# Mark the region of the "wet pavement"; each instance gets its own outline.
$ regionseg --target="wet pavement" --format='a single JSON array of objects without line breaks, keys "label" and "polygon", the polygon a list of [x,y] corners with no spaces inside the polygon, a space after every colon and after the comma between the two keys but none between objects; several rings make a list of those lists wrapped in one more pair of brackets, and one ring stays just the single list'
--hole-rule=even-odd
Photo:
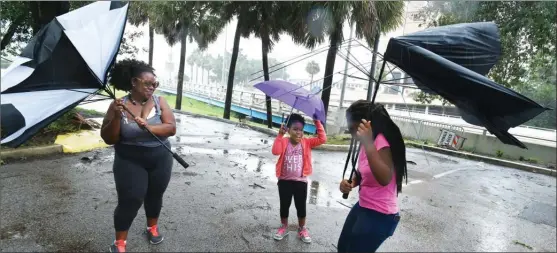
[{"label": "wet pavement", "polygon": [[[128,250],[164,252],[175,251],[261,251],[284,252],[316,251],[325,252],[336,251],[337,240],[349,207],[357,201],[357,192],[344,201],[338,189],[346,153],[338,152],[313,151],[314,173],[309,182],[308,199],[308,225],[314,241],[308,245],[298,240],[293,231],[284,241],[276,242],[270,237],[278,226],[279,205],[274,166],[276,159],[270,152],[273,137],[235,125],[177,114],[178,125],[177,136],[172,138],[173,147],[191,166],[185,170],[175,162],[172,178],[165,197],[161,218],[161,230],[166,236],[165,242],[157,246],[150,246],[142,234],[145,224],[144,211],[140,210],[128,237]],[[556,178],[408,148],[406,157],[417,164],[409,164],[409,180],[399,197],[402,218],[394,236],[382,244],[381,251],[556,251]],[[54,156],[35,160],[9,162],[0,169],[1,200],[0,250],[5,252],[22,251],[106,251],[113,239],[112,216],[117,201],[112,172],[113,148],[107,148],[83,154]],[[296,217],[290,217],[292,231],[295,230]],[[290,213],[295,215],[295,209],[292,205]]]}]

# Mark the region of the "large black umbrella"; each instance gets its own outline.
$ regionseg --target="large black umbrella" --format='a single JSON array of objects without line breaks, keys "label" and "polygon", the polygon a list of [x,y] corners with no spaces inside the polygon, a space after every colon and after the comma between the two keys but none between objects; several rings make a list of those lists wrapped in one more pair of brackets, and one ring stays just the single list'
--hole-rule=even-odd
[{"label": "large black umbrella", "polygon": [[[527,149],[525,145],[507,132],[510,128],[518,126],[532,119],[549,108],[544,107],[524,96],[489,79],[485,76],[500,58],[501,50],[499,32],[495,22],[480,22],[478,23],[466,23],[432,28],[407,35],[390,39],[385,53],[378,80],[382,80],[383,74],[387,61],[395,65],[411,77],[416,85],[425,92],[437,94],[458,107],[462,115],[463,120],[474,125],[483,126],[505,144],[513,145]],[[350,174],[349,182],[353,175],[359,150],[356,140],[352,140],[344,170],[345,174],[350,160],[352,160],[352,170]],[[376,81],[372,102],[375,100],[380,82]],[[342,198],[347,198],[348,194],[344,194]]]},{"label": "large black umbrella", "polygon": [[421,89],[438,94],[459,108],[465,121],[471,124],[485,127],[491,133],[504,143],[525,148],[527,147],[507,131],[511,128],[516,127],[532,119],[549,108],[544,107],[524,96],[489,79],[485,76],[500,57],[501,49],[498,28],[493,22],[482,22],[478,23],[466,23],[433,28],[411,34],[390,39],[387,49],[384,55],[384,63],[379,75],[382,75],[386,60],[392,63],[412,77],[416,85]]}]

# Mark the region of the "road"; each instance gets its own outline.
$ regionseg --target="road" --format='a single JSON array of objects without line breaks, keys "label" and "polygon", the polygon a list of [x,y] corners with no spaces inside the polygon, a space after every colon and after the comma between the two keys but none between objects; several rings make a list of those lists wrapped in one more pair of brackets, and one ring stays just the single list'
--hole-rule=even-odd
[{"label": "road", "polygon": [[[273,137],[246,129],[242,127],[184,115],[177,115],[177,136],[172,138],[173,148],[192,165],[185,170],[175,163],[172,179],[166,194],[161,219],[161,230],[166,236],[165,243],[151,247],[141,234],[145,224],[144,211],[140,211],[130,231],[128,251],[159,252],[182,251],[266,251],[281,252],[336,251],[335,246],[349,206],[356,202],[357,192],[344,201],[338,188],[346,153],[338,152],[313,151],[315,174],[311,177],[308,201],[308,224],[314,243],[307,245],[296,239],[294,232],[281,242],[272,241],[271,235],[279,223],[279,205],[274,166],[276,159],[270,153]],[[386,241],[379,251],[556,251],[556,178],[408,148],[407,157],[417,165],[409,165],[409,184],[404,186],[399,198],[402,219],[394,236]],[[3,215],[0,227],[0,248],[2,252],[25,251],[105,251],[113,240],[112,215],[117,201],[112,171],[113,148],[107,148],[83,154],[56,156],[33,160],[11,161],[0,170],[0,211]],[[290,213],[296,213],[292,205]],[[295,217],[289,220],[295,225]]]}]

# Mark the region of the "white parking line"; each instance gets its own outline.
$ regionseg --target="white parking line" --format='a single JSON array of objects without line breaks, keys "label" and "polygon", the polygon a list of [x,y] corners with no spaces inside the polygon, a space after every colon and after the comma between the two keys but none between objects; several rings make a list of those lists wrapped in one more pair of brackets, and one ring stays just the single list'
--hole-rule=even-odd
[{"label": "white parking line", "polygon": [[[447,171],[433,176],[432,179],[437,179],[444,176],[451,174],[458,171],[459,171],[464,169],[456,169],[448,171]],[[403,184],[403,187],[415,184],[419,184],[428,181],[418,180],[414,180],[407,183],[408,184]]]},{"label": "white parking line", "polygon": [[433,176],[433,179],[435,179],[451,174],[458,171],[463,170],[461,169],[455,169],[453,170],[447,171]]},{"label": "white parking line", "polygon": [[416,180],[412,181],[408,183],[409,185],[414,184],[422,183],[424,181],[420,180]]},{"label": "white parking line", "polygon": [[418,184],[423,182],[425,181],[419,180],[414,180],[409,182],[407,183],[409,184],[404,184],[402,185],[403,187],[415,184]]}]

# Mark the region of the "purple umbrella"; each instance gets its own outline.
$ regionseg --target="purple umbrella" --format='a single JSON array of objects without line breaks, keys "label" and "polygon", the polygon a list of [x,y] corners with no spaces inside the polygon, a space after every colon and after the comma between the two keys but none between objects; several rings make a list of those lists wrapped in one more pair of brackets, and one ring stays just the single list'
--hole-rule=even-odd
[{"label": "purple umbrella", "polygon": [[260,90],[268,96],[283,102],[304,113],[309,116],[314,117],[314,116],[324,124],[326,121],[326,116],[322,100],[314,94],[304,89],[300,86],[292,83],[280,80],[272,80],[268,81],[264,81],[253,86]]}]

